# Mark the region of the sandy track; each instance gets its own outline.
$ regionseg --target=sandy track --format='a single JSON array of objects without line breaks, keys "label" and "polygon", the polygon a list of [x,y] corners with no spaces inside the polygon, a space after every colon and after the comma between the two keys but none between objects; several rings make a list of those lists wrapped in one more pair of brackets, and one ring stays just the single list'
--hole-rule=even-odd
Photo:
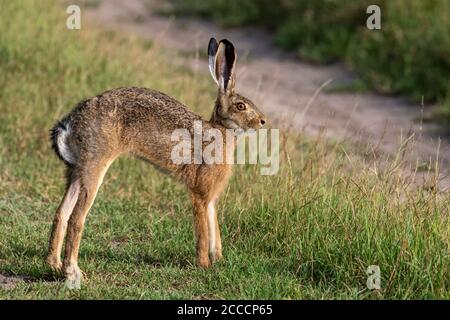
[{"label": "sandy track", "polygon": [[396,153],[403,138],[414,134],[413,144],[409,146],[408,159],[413,162],[435,162],[439,150],[438,159],[442,172],[440,184],[441,190],[447,190],[450,186],[450,178],[445,169],[450,168],[450,142],[435,124],[421,123],[423,109],[421,105],[412,103],[402,98],[389,97],[373,93],[334,93],[319,89],[332,78],[330,86],[351,81],[354,77],[340,65],[320,66],[303,63],[272,45],[270,36],[260,30],[253,28],[242,28],[234,30],[224,30],[211,23],[196,19],[175,19],[155,13],[164,6],[164,1],[152,0],[101,0],[98,5],[87,10],[86,16],[89,20],[126,33],[132,33],[153,41],[162,47],[183,53],[192,53],[176,61],[187,65],[200,72],[208,72],[206,59],[197,59],[192,57],[195,51],[205,51],[206,43],[211,36],[230,39],[236,44],[238,51],[238,80],[237,84],[239,91],[253,98],[258,105],[272,118],[285,118],[292,122],[293,127],[312,135],[322,132],[331,138],[356,140],[376,147],[378,153]]}]

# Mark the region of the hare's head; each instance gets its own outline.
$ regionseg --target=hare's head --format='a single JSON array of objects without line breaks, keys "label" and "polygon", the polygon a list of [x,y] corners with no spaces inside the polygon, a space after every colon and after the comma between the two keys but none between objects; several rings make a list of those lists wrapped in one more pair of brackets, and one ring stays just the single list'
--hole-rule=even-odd
[{"label": "hare's head", "polygon": [[235,71],[236,53],[233,44],[225,39],[218,42],[213,38],[211,38],[208,46],[209,68],[212,76],[219,88],[216,103],[212,117],[212,121],[220,124],[227,128],[234,129],[242,129],[246,130],[251,128],[256,129],[264,125],[266,121],[264,114],[255,106],[253,102],[239,94],[235,93]]}]

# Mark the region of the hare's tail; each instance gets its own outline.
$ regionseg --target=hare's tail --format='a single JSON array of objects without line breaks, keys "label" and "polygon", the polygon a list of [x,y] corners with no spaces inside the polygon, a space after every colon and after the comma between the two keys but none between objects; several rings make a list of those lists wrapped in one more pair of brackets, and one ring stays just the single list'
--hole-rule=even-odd
[{"label": "hare's tail", "polygon": [[67,165],[72,167],[77,163],[77,159],[75,154],[71,149],[67,139],[71,133],[69,121],[62,120],[64,121],[58,121],[55,126],[50,130],[51,134],[50,135],[52,143],[52,147],[59,158]]}]

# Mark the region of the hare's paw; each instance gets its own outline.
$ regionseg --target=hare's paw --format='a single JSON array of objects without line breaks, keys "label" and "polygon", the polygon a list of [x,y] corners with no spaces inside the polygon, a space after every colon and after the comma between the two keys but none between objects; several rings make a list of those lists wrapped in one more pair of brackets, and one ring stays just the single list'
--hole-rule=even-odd
[{"label": "hare's paw", "polygon": [[210,262],[208,257],[199,257],[197,260],[197,264],[201,267],[205,269],[209,267],[210,266]]},{"label": "hare's paw", "polygon": [[223,259],[222,251],[221,248],[216,247],[211,253],[210,251],[210,259],[212,263],[218,262],[219,261]]},{"label": "hare's paw", "polygon": [[59,257],[53,256],[54,255],[49,255],[46,259],[47,264],[48,264],[53,271],[58,273],[62,271],[62,263]]},{"label": "hare's paw", "polygon": [[215,256],[214,255],[211,259],[213,263],[223,260],[223,257],[222,253],[216,253]]},{"label": "hare's paw", "polygon": [[67,287],[72,290],[73,289],[77,289],[77,290],[81,288],[81,283],[83,278],[83,274],[84,274],[80,268],[76,265],[70,265],[64,268],[64,270],[66,280],[65,282]]}]

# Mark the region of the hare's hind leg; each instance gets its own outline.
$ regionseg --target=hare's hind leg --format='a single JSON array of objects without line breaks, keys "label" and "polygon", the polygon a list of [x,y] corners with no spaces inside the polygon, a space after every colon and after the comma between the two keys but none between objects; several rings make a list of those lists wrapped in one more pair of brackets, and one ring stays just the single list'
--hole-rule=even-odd
[{"label": "hare's hind leg", "polygon": [[77,201],[80,188],[79,180],[71,179],[69,183],[65,194],[56,212],[53,223],[49,244],[47,259],[48,264],[56,271],[60,271],[62,265],[60,256],[61,254],[63,242],[66,233],[67,223]]},{"label": "hare's hind leg", "polygon": [[82,279],[82,272],[78,266],[77,261],[80,243],[86,217],[93,203],[104,176],[109,166],[112,161],[106,161],[95,165],[85,166],[79,177],[80,181],[80,187],[78,199],[68,222],[68,226],[66,240],[65,255],[63,263],[63,270],[68,281],[76,285]]}]

